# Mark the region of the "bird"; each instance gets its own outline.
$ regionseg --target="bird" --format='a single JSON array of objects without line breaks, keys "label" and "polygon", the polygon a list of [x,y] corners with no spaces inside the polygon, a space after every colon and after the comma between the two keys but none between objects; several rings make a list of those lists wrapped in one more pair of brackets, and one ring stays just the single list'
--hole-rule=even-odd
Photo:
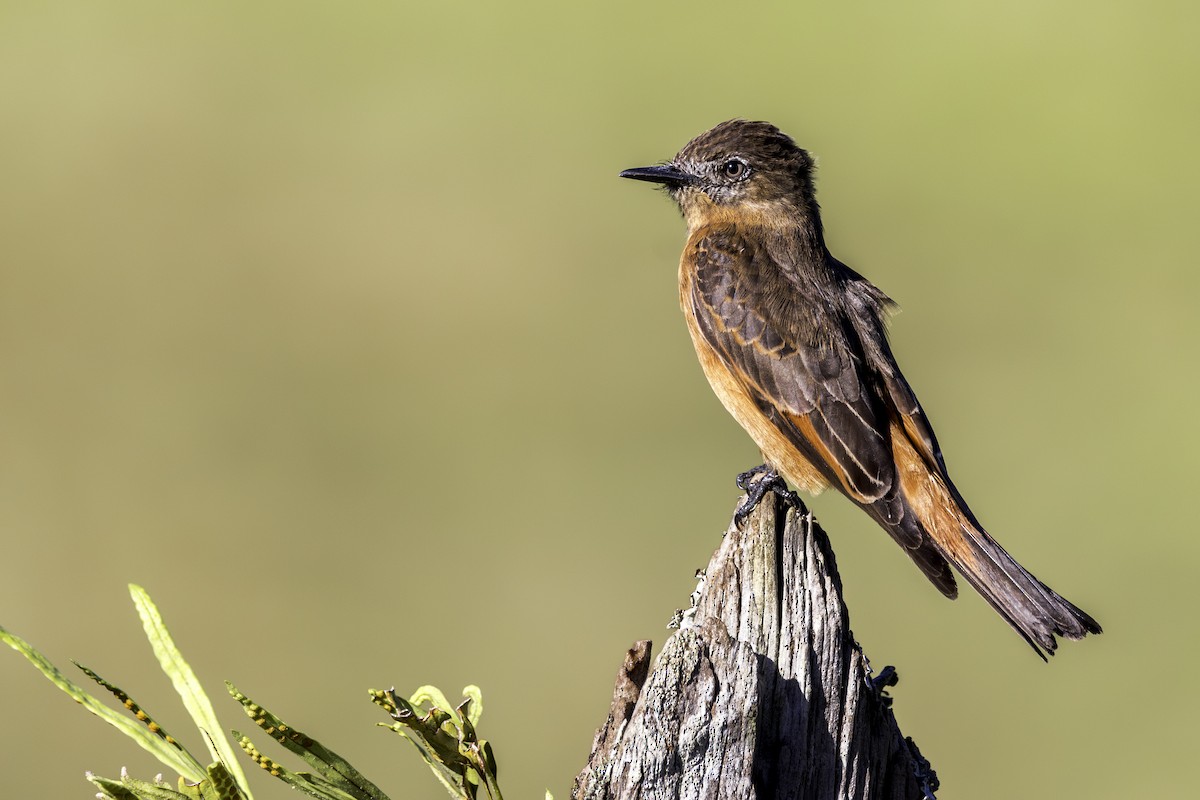
[{"label": "bird", "polygon": [[958,596],[953,567],[1045,661],[1057,650],[1057,636],[1074,639],[1102,632],[1098,622],[1029,573],[984,530],[951,479],[932,426],[893,354],[885,328],[895,303],[862,275],[833,256],[827,246],[814,184],[815,159],[775,125],[733,118],[691,139],[669,162],[623,170],[620,177],[659,184],[679,207],[689,235],[679,263],[680,304],[703,371],[718,399],[760,448],[765,464],[739,476],[738,485],[748,491],[737,517],[742,520],[768,487],[787,493],[780,476],[810,495],[833,486],[880,525],[945,597]]}]

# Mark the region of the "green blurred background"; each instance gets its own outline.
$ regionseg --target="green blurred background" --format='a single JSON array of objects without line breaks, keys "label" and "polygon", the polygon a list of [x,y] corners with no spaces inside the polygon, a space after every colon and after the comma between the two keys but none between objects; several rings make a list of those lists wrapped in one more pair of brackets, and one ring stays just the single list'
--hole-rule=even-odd
[{"label": "green blurred background", "polygon": [[[666,198],[615,173],[669,157],[693,135],[730,116],[771,119],[816,153],[831,248],[902,303],[893,344],[935,423],[957,482],[988,527],[1034,572],[1096,616],[1108,631],[1042,664],[973,593],[948,604],[870,521],[832,494],[814,503],[836,546],[856,634],[875,663],[899,666],[896,715],[940,772],[946,798],[1183,796],[1191,779],[1199,542],[1185,516],[1195,497],[1200,203],[1197,5],[1185,2],[757,5],[613,1],[598,3],[0,3],[0,521],[4,537],[0,621],[64,665],[75,657],[127,689],[176,733],[190,727],[146,648],[124,587],[135,580],[152,592],[201,677],[217,693],[224,678],[346,755],[397,797],[444,797],[407,746],[377,729],[367,687],[481,684],[508,797],[565,796],[604,715],[623,650],[638,637],[661,642],[737,502],[733,474],[756,463],[756,451],[705,386],[681,320],[674,287],[683,226]],[[82,773],[153,775],[160,767],[9,654],[0,656],[0,761],[7,797],[91,797]],[[232,702],[216,698],[227,726],[246,726]],[[293,796],[257,774],[260,798]]]}]

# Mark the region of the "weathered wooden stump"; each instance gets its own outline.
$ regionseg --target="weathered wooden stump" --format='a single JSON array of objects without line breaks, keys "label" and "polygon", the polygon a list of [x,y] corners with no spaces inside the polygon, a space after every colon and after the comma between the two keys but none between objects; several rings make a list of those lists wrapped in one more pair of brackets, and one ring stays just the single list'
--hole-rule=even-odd
[{"label": "weathered wooden stump", "polygon": [[813,800],[902,800],[930,798],[938,782],[929,765],[899,730],[883,689],[895,681],[890,668],[875,679],[851,632],[835,562],[827,537],[805,508],[791,508],[773,494],[766,497],[740,530],[732,524],[712,559],[677,632],[668,639],[651,671],[649,641],[635,643],[619,670],[609,717],[597,732],[589,762],[577,778],[571,795],[576,800],[778,798]]}]

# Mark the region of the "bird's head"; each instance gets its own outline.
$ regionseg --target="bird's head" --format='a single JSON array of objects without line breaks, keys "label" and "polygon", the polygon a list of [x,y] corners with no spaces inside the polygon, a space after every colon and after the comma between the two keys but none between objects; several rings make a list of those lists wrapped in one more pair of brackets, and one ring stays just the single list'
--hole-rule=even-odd
[{"label": "bird's head", "polygon": [[629,169],[620,173],[621,177],[660,183],[678,204],[691,229],[727,218],[743,222],[772,225],[805,224],[819,228],[813,183],[814,160],[788,136],[769,123],[735,119],[721,123],[692,140],[670,161],[662,165]]}]

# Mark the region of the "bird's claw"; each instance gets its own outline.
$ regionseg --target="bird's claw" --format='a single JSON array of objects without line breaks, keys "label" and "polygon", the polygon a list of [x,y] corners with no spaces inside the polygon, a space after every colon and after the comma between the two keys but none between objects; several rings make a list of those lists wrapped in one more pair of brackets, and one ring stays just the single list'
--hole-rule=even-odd
[{"label": "bird's claw", "polygon": [[736,483],[746,494],[734,515],[734,524],[740,527],[749,515],[769,492],[773,492],[789,505],[799,507],[799,497],[788,489],[786,483],[773,468],[766,464],[762,464],[737,476]]},{"label": "bird's claw", "polygon": [[737,487],[745,491],[749,490],[750,486],[754,479],[766,473],[772,473],[773,471],[765,462],[744,472],[738,474],[735,480]]}]

